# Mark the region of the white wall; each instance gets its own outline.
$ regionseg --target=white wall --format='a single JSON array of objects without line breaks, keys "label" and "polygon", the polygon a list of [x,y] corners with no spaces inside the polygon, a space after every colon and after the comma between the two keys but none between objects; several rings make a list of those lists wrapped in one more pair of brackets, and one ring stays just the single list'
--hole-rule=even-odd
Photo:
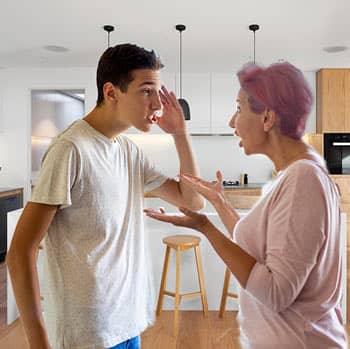
[{"label": "white wall", "polygon": [[[95,68],[88,68],[26,69],[6,69],[0,70],[0,100],[2,100],[2,109],[0,125],[0,166],[4,167],[0,174],[0,187],[9,186],[20,186],[25,188],[25,200],[28,199],[30,184],[30,164],[31,158],[30,154],[31,106],[31,89],[85,89],[86,95],[85,107],[86,113],[94,107],[96,99],[95,74]],[[215,178],[215,170],[222,169],[225,179],[238,179],[240,173],[244,172],[249,174],[250,182],[264,182],[269,178],[272,166],[266,158],[259,156],[246,157],[237,146],[237,138],[226,136],[198,136],[193,138],[193,144],[201,170],[201,175],[205,178],[211,180]],[[137,141],[143,145],[146,151],[166,174],[174,176],[178,173],[178,163],[173,144],[165,136],[163,140],[148,137],[160,137],[157,135],[147,135]],[[307,132],[315,132],[315,111],[313,110],[307,126]],[[315,73],[309,72],[306,76],[311,86],[313,93],[315,93]]]},{"label": "white wall", "polygon": [[31,159],[30,152],[31,147],[30,143],[31,125],[31,89],[85,89],[86,97],[86,101],[85,106],[87,111],[93,107],[96,99],[95,84],[95,69],[89,68],[60,68],[58,69],[8,69],[0,70],[0,91],[3,103],[2,112],[2,132],[0,132],[0,166],[4,167],[0,174],[0,187],[9,186],[19,186],[25,188],[24,199],[28,199],[30,184],[30,163]]}]

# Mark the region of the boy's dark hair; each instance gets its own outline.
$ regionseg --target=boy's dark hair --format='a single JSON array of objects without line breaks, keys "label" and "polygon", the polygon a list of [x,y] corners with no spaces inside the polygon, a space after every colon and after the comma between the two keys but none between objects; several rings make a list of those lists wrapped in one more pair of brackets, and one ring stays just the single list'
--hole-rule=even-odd
[{"label": "boy's dark hair", "polygon": [[153,50],[149,51],[136,45],[127,43],[128,44],[122,44],[110,47],[104,52],[100,58],[97,69],[97,85],[98,93],[97,106],[100,106],[103,102],[104,98],[103,93],[103,87],[105,83],[110,82],[114,85],[119,87],[122,92],[126,92],[129,84],[133,79],[132,72],[137,69],[147,69],[158,70],[164,67],[159,58]]}]

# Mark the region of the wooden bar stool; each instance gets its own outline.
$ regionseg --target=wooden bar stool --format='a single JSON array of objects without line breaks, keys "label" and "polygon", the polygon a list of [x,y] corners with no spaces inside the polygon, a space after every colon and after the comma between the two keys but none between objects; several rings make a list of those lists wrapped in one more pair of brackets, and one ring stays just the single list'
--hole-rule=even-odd
[{"label": "wooden bar stool", "polygon": [[[184,298],[188,298],[196,296],[201,296],[204,316],[208,316],[208,311],[207,298],[204,283],[201,256],[199,246],[201,240],[199,237],[190,235],[173,235],[175,236],[170,236],[163,239],[163,243],[166,244],[166,251],[159,294],[156,315],[159,316],[162,310],[164,294],[175,298],[174,315],[174,335],[177,336],[178,332],[178,319],[179,305],[183,297]],[[200,290],[199,292],[180,294],[180,272],[181,252],[193,248],[194,249],[196,260],[198,275]],[[176,271],[175,292],[170,292],[166,290],[166,284],[170,253],[172,247],[176,252]]]},{"label": "wooden bar stool", "polygon": [[219,315],[220,318],[223,318],[225,310],[226,305],[227,297],[238,298],[238,296],[236,293],[232,293],[228,291],[229,287],[229,283],[231,275],[231,272],[227,266],[226,269],[225,275],[223,288],[221,301]]}]

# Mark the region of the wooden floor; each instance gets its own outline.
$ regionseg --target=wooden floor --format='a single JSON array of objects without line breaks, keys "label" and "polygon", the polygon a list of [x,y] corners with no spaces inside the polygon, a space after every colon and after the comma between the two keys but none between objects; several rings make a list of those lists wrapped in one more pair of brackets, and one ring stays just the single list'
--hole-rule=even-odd
[{"label": "wooden floor", "polygon": [[239,344],[239,328],[236,320],[237,312],[230,311],[226,313],[224,319],[218,318],[218,312],[210,311],[208,317],[204,317],[201,311],[184,311],[180,312],[179,321],[179,333],[176,339],[173,335],[173,312],[169,311],[163,311],[157,319],[156,324],[143,333],[141,339],[142,349],[215,349],[237,349],[241,348]]},{"label": "wooden floor", "polygon": [[[218,312],[209,312],[208,317],[204,319],[200,311],[182,311],[180,317],[180,323],[179,334],[176,339],[172,334],[172,324],[173,312],[166,311],[162,313],[157,320],[155,325],[144,332],[141,339],[142,349],[242,349],[238,342],[239,336],[239,332],[236,320],[237,313],[231,311],[226,313],[223,320],[218,318]],[[17,319],[14,323],[0,330],[0,349],[28,349],[20,322]],[[347,329],[348,334],[350,329]]]},{"label": "wooden floor", "polygon": [[6,306],[7,294],[7,279],[6,264],[4,263],[0,263],[0,330],[5,326],[6,322],[7,310]]},{"label": "wooden floor", "polygon": [[[218,317],[218,312],[210,311],[208,317],[204,317],[201,311],[181,311],[179,317],[179,336],[173,337],[173,311],[163,311],[157,320],[154,326],[150,328],[142,334],[142,349],[240,349],[239,340],[239,328],[236,318],[238,312],[227,311],[223,320]],[[20,323],[17,319],[11,326],[6,326],[6,268],[4,264],[0,264],[0,349],[25,349],[27,348],[22,328]],[[350,324],[346,327],[348,335],[350,334]],[[350,344],[347,348],[350,349]]]}]

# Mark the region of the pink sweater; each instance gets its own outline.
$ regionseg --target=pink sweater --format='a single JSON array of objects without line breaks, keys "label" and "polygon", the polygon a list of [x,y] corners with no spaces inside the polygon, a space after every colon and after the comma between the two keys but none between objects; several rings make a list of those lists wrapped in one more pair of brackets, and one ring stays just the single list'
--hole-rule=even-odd
[{"label": "pink sweater", "polygon": [[345,335],[339,305],[341,294],[341,261],[339,196],[335,184],[330,180],[324,167],[311,160],[300,160],[295,162],[280,174],[269,187],[265,188],[262,198],[246,216],[239,221],[234,230],[234,237],[238,245],[257,260],[251,272],[245,289],[241,289],[239,318],[244,348],[261,349],[314,349],[347,348]]}]

